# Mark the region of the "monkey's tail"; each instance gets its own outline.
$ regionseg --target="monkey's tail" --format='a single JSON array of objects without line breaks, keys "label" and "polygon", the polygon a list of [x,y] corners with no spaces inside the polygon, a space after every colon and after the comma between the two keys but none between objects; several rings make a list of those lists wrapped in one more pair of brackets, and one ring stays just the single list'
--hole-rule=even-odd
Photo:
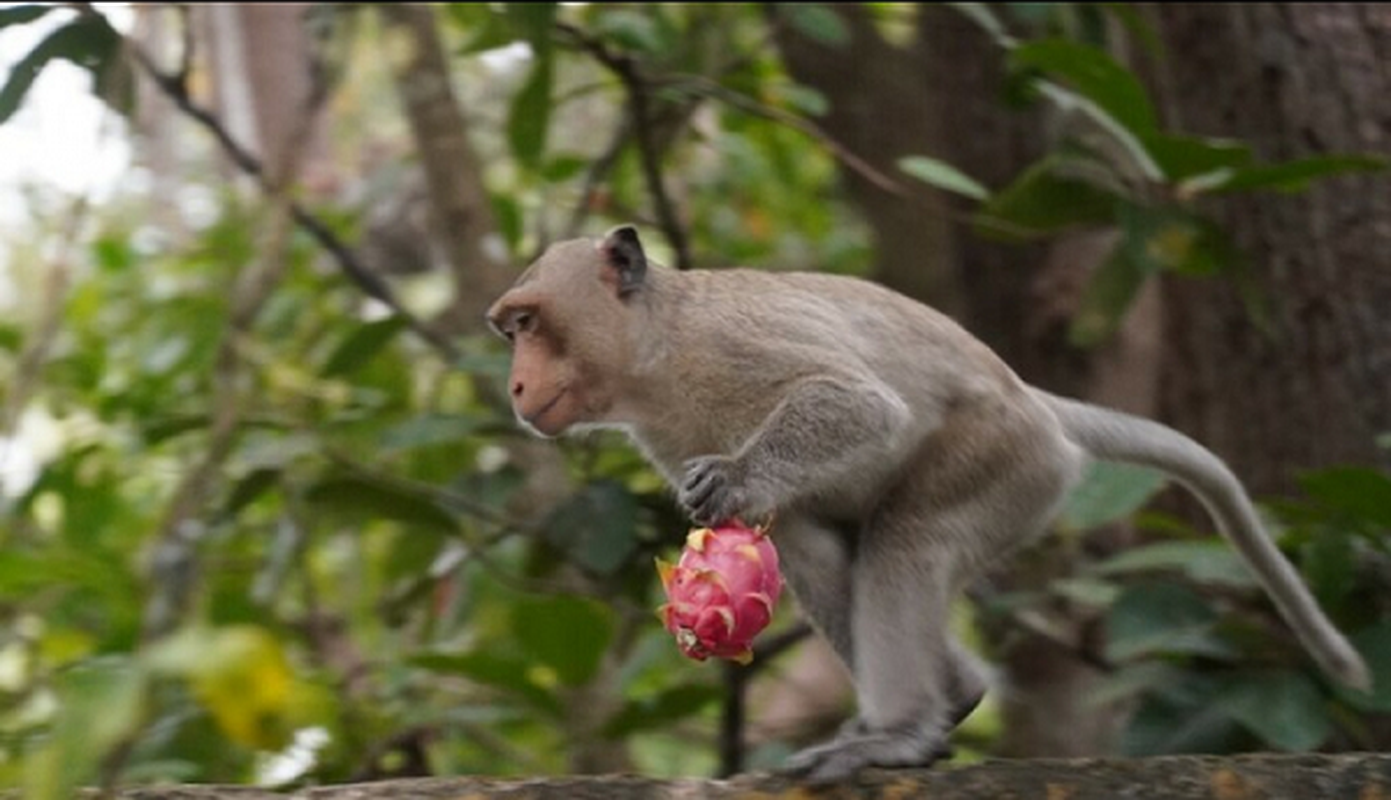
[{"label": "monkey's tail", "polygon": [[1224,534],[1253,567],[1266,591],[1305,647],[1324,670],[1347,685],[1365,691],[1371,690],[1372,678],[1364,659],[1326,617],[1294,568],[1268,537],[1243,487],[1221,459],[1185,435],[1169,427],[1134,416],[1039,392],[1061,423],[1066,436],[1098,459],[1126,462],[1157,468],[1173,476],[1199,498]]}]

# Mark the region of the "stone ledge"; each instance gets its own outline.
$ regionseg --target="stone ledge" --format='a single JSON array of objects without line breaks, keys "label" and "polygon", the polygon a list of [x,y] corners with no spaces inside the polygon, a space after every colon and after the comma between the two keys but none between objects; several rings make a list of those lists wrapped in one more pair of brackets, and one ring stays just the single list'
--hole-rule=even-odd
[{"label": "stone ledge", "polygon": [[976,765],[930,770],[876,771],[865,774],[856,784],[813,789],[773,775],[749,775],[726,781],[689,779],[663,780],[618,776],[517,779],[435,778],[323,787],[283,793],[239,787],[181,786],[128,789],[117,795],[126,800],[390,800],[723,800],[808,800],[815,798],[854,800],[906,800],[913,797],[943,800],[1239,800],[1391,800],[1391,754],[1359,753],[1335,755],[1174,756],[1142,759],[998,760]]}]

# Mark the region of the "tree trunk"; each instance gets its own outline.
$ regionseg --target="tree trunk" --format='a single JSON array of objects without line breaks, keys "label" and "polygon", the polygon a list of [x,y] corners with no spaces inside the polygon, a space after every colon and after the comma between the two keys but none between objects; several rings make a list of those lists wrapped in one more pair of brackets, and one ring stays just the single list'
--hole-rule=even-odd
[{"label": "tree trunk", "polygon": [[[1256,493],[1288,492],[1299,470],[1342,463],[1391,465],[1391,450],[1377,448],[1376,439],[1391,430],[1391,223],[1391,181],[1383,174],[1325,179],[1303,194],[1246,196],[1224,202],[1214,210],[1249,258],[1250,273],[1270,307],[1270,333],[1260,331],[1231,282],[1168,280],[1164,288],[1170,300],[1162,378],[1163,413],[1167,419],[1223,455]],[[1237,138],[1252,143],[1260,157],[1282,160],[1332,152],[1391,153],[1391,10],[1374,4],[1164,4],[1156,9],[1169,57],[1178,126],[1189,133]]]},{"label": "tree trunk", "polygon": [[[273,179],[306,129],[305,120],[312,94],[311,46],[304,19],[310,3],[278,4],[213,4],[200,9],[204,40],[208,42],[218,113],[238,142],[257,155]],[[321,125],[309,125],[309,144],[300,150],[304,175],[313,181],[318,173],[328,170]]]},{"label": "tree trunk", "polygon": [[[396,81],[425,175],[431,232],[443,251],[454,279],[455,298],[436,324],[453,333],[481,333],[487,307],[512,284],[516,274],[506,263],[505,250],[486,192],[482,167],[470,141],[465,112],[451,84],[446,54],[436,22],[436,10],[423,4],[382,4],[380,10],[404,51],[395,68]],[[631,762],[624,742],[597,735],[596,731],[620,703],[617,676],[620,665],[616,659],[606,659],[599,674],[589,683],[566,692],[565,730],[570,739],[568,768],[573,773],[631,771]],[[574,482],[560,451],[551,443],[527,438],[509,443],[509,456],[526,477],[524,485],[512,496],[507,509],[521,519],[540,521],[574,491]],[[588,579],[577,573],[569,576],[581,584]],[[505,407],[505,393],[494,398]]]},{"label": "tree trunk", "polygon": [[469,137],[465,113],[451,85],[448,64],[432,6],[411,3],[387,3],[379,7],[402,52],[395,66],[396,82],[417,147],[429,197],[430,220],[433,236],[441,245],[453,276],[455,298],[439,323],[449,332],[482,332],[484,311],[512,283],[515,273],[506,266],[505,251],[484,186],[482,169]]},{"label": "tree trunk", "polygon": [[927,97],[933,86],[922,47],[905,48],[892,45],[877,31],[864,5],[848,4],[834,7],[849,34],[848,42],[833,44],[818,41],[784,21],[776,26],[776,39],[790,73],[799,82],[815,88],[827,98],[831,108],[820,124],[842,145],[903,187],[904,195],[891,194],[851,169],[840,171],[850,195],[875,233],[877,258],[874,277],[882,283],[924,301],[959,319],[966,309],[957,267],[954,236],[945,197],[898,171],[897,160],[908,155],[940,156],[943,143],[941,109]]}]

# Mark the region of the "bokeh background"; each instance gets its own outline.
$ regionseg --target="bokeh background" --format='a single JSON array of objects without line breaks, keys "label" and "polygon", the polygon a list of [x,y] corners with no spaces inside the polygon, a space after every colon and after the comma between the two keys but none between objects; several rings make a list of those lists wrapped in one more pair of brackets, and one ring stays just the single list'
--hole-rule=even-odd
[{"label": "bokeh background", "polygon": [[1097,466],[1046,539],[969,589],[954,623],[999,669],[1000,689],[957,732],[955,758],[1386,748],[1391,738],[1391,183],[1391,11],[1374,4],[279,4],[152,4],[0,6],[0,781],[37,798],[65,798],[75,785],[192,781],[290,786],[410,775],[635,772],[711,776],[764,767],[834,729],[854,708],[845,677],[785,602],[750,668],[684,661],[652,612],[660,600],[652,559],[674,554],[687,528],[668,491],[619,436],[530,441],[505,408],[506,350],[483,330],[482,310],[547,243],[633,221],[659,261],[683,267],[817,270],[867,276],[945,310],[992,345],[1031,383],[1166,421],[1210,445],[1248,482],[1285,550],[1379,677],[1373,694],[1351,694],[1319,674],[1196,504],[1147,471]]}]

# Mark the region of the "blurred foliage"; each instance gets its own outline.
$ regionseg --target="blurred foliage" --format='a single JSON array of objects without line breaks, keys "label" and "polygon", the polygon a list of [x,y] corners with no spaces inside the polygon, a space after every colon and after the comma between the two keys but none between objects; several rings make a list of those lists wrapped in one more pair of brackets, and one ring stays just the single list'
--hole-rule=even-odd
[{"label": "blurred foliage", "polygon": [[[508,448],[522,434],[482,388],[505,374],[506,356],[490,339],[465,336],[461,361],[447,364],[346,282],[306,236],[288,243],[289,270],[232,348],[243,365],[232,384],[238,424],[206,503],[168,532],[180,480],[206,456],[227,387],[218,378],[236,279],[264,257],[258,235],[271,211],[200,160],[180,175],[182,204],[132,189],[97,211],[78,206],[80,237],[53,222],[66,200],[36,193],[31,226],[9,254],[14,282],[53,302],[18,303],[0,324],[0,467],[0,784],[24,785],[35,798],[65,797],[77,783],[124,781],[333,782],[409,770],[419,751],[433,773],[554,773],[569,769],[568,754],[597,739],[625,746],[634,769],[658,775],[712,772],[719,672],[684,662],[654,618],[653,556],[679,544],[685,525],[656,476],[618,439],[597,437],[559,443],[576,490],[540,520],[527,520],[511,505],[525,481]],[[503,241],[519,263],[566,226],[648,218],[649,194],[618,80],[553,25],[557,19],[638,66],[657,102],[651,138],[679,192],[696,249],[725,260],[861,273],[870,259],[867,237],[838,194],[835,164],[823,143],[777,119],[814,120],[827,101],[783,72],[761,10],[753,5],[454,4],[441,11]],[[1381,473],[1350,469],[1308,475],[1305,501],[1277,506],[1285,544],[1324,601],[1376,665],[1378,693],[1364,698],[1330,688],[1291,643],[1226,546],[1172,522],[1156,526],[1162,538],[1037,595],[995,598],[995,610],[1063,602],[1083,605],[1107,620],[1106,658],[1117,666],[1104,698],[1137,706],[1124,746],[1135,753],[1361,743],[1369,715],[1391,711],[1391,612],[1381,597],[1391,524],[1391,482]],[[1315,177],[1378,164],[1352,155],[1258,165],[1246,144],[1177,136],[1162,129],[1142,84],[1108,55],[1090,27],[1017,42],[984,4],[956,4],[997,36],[1018,98],[1053,103],[1079,130],[1009,185],[993,190],[927,155],[904,160],[904,174],[979,201],[978,229],[1011,238],[1047,236],[1076,225],[1116,225],[1124,234],[1073,331],[1082,344],[1104,339],[1144,280],[1164,270],[1203,276],[1234,270],[1233,247],[1192,200],[1222,191],[1297,190]],[[101,17],[47,5],[0,9],[0,30],[61,13],[66,20],[11,72],[0,91],[0,121],[18,109],[37,72],[54,59],[76,62],[99,79],[93,89],[124,110],[128,88],[110,86],[120,37]],[[338,32],[353,80],[337,92],[335,150],[403,152],[398,127],[378,60],[383,41],[370,10],[344,6],[333,13],[364,17]],[[1078,531],[1133,514],[1160,486],[1150,473],[1100,468],[1068,506],[1064,526]],[[356,242],[373,203],[398,187],[399,174],[385,164],[350,177],[351,189],[318,204],[340,234]],[[807,3],[787,10],[788,23],[834,48],[847,34],[829,7]],[[160,603],[176,602],[177,631],[155,637],[149,619]],[[406,297],[438,293],[438,276],[395,276]],[[615,699],[596,719],[573,713],[598,686]],[[1071,6],[1032,3],[1013,14],[1073,13]],[[529,57],[485,59],[521,46]]]},{"label": "blurred foliage", "polygon": [[[1144,512],[1136,518],[1147,540],[1040,591],[997,595],[987,602],[987,613],[1016,613],[1021,608],[1053,610],[1066,606],[1096,615],[1106,631],[1101,660],[1111,672],[1092,702],[1100,704],[1124,703],[1134,708],[1120,750],[1132,755],[1272,749],[1299,751],[1337,745],[1344,749],[1374,747],[1372,715],[1387,713],[1391,691],[1391,607],[1383,590],[1391,560],[1391,474],[1367,468],[1342,467],[1308,473],[1302,477],[1303,496],[1271,505],[1269,521],[1284,552],[1297,564],[1320,602],[1368,659],[1375,677],[1374,693],[1353,692],[1328,681],[1295,642],[1247,566],[1229,545],[1164,514]],[[1124,466],[1098,465],[1061,515],[1065,532],[1136,515],[1160,486],[1153,473]]]}]

